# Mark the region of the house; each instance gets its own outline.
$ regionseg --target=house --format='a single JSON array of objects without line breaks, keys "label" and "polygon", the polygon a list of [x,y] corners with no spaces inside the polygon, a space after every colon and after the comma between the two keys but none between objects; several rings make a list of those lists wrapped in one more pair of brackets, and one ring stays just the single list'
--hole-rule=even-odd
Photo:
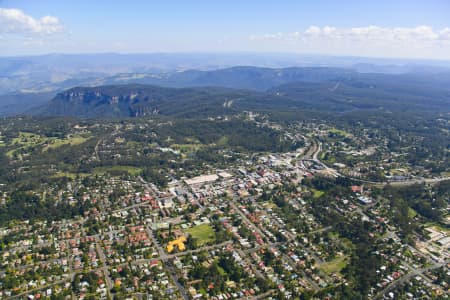
[{"label": "house", "polygon": [[357,193],[363,193],[363,185],[359,186],[354,185],[352,186],[351,187],[352,192]]}]

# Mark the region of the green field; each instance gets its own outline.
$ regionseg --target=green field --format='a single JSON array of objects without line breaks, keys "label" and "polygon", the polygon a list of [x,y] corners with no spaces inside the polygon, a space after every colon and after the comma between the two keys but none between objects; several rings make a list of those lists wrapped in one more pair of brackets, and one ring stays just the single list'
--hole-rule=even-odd
[{"label": "green field", "polygon": [[355,246],[349,239],[344,237],[340,237],[340,241],[342,245],[345,249],[350,250],[355,248]]},{"label": "green field", "polygon": [[[105,173],[112,172],[128,172],[130,175],[135,176],[141,174],[142,170],[143,169],[131,166],[112,166],[108,167],[98,167],[93,169],[92,173],[98,175],[104,175]],[[50,177],[55,178],[67,177],[73,179],[75,179],[77,176],[82,177],[89,175],[88,173],[83,173],[63,172],[57,172]]]},{"label": "green field", "polygon": [[44,148],[44,151],[48,149],[54,149],[60,147],[64,145],[78,145],[83,143],[86,142],[89,138],[84,137],[80,136],[76,136],[66,139],[52,139],[48,141],[48,145]]},{"label": "green field", "polygon": [[442,231],[448,234],[450,234],[450,229],[447,224],[447,227],[444,226],[446,225],[442,225],[437,223],[431,222],[427,222],[425,225],[425,227],[429,227],[433,228],[433,229],[438,231]]},{"label": "green field", "polygon": [[417,216],[417,212],[413,209],[412,208],[408,208],[408,214],[409,218],[415,218],[413,217]]},{"label": "green field", "polygon": [[311,189],[314,198],[319,198],[325,194],[325,192],[315,189]]},{"label": "green field", "polygon": [[170,148],[177,150],[183,153],[195,152],[202,148],[204,146],[201,144],[197,144],[197,143],[195,144],[174,144],[170,145]]},{"label": "green field", "polygon": [[36,147],[44,146],[42,149],[43,152],[49,149],[55,149],[61,146],[66,145],[76,145],[81,144],[87,141],[89,137],[75,136],[69,138],[61,139],[53,137],[45,137],[37,134],[26,132],[20,132],[18,137],[15,138],[10,142],[9,146],[15,147],[13,149],[9,150],[6,154],[9,158],[13,158],[14,154],[20,152],[19,154],[28,154],[36,150]]},{"label": "green field", "polygon": [[225,271],[222,267],[218,266],[217,266],[219,274],[222,276],[226,276],[227,273]]},{"label": "green field", "polygon": [[350,136],[350,134],[348,132],[334,128],[333,128],[328,131],[330,133],[336,134],[341,136],[346,137]]},{"label": "green field", "polygon": [[[18,137],[14,138],[10,143],[10,146],[12,146],[16,148],[10,150],[5,154],[10,158],[11,158],[19,151],[23,153],[27,153],[33,151],[35,147],[41,145],[46,142],[47,139],[39,135],[31,133],[25,132],[20,132]],[[19,158],[21,158],[21,155],[19,155]]]},{"label": "green field", "polygon": [[185,230],[188,233],[194,238],[198,240],[198,245],[199,247],[207,243],[215,241],[215,233],[212,227],[208,224],[201,224]]},{"label": "green field", "polygon": [[136,176],[142,173],[142,169],[137,167],[131,166],[109,166],[107,167],[98,167],[93,170],[94,175],[95,174],[102,175],[109,172],[128,172],[131,176]]},{"label": "green field", "polygon": [[217,145],[222,146],[224,146],[228,144],[228,142],[229,138],[225,136],[222,137],[218,140]]},{"label": "green field", "polygon": [[79,173],[63,172],[57,172],[50,177],[53,178],[59,178],[66,177],[71,179],[75,179],[77,176],[82,177],[88,176],[90,174],[84,173]]},{"label": "green field", "polygon": [[391,169],[390,172],[392,175],[396,175],[401,176],[408,172],[408,170],[396,168],[397,169]]},{"label": "green field", "polygon": [[326,262],[321,265],[320,264],[320,268],[324,273],[328,274],[335,273],[339,273],[347,264],[347,257],[345,256],[340,256],[328,262]]},{"label": "green field", "polygon": [[46,141],[46,138],[43,137],[39,135],[27,132],[20,132],[18,137],[13,139],[11,142],[12,145],[31,146],[35,145],[40,144]]}]

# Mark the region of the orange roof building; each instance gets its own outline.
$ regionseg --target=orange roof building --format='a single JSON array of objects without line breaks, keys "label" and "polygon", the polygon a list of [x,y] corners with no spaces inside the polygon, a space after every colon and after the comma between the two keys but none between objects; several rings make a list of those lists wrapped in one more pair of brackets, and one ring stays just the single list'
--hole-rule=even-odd
[{"label": "orange roof building", "polygon": [[168,243],[167,248],[168,253],[170,253],[174,251],[175,247],[177,247],[179,251],[183,251],[187,249],[186,248],[185,244],[184,244],[187,240],[185,236],[184,236],[179,237],[179,238]]}]

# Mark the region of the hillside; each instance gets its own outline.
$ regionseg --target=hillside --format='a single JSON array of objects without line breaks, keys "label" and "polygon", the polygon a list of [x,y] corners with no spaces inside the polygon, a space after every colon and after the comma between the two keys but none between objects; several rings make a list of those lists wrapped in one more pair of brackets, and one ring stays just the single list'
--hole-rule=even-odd
[{"label": "hillside", "polygon": [[390,74],[359,73],[351,70],[339,68],[294,68],[276,69],[252,67],[234,67],[225,69],[210,71],[195,70],[150,76],[134,79],[140,84],[116,84],[125,80],[111,79],[105,81],[115,83],[96,87],[76,87],[57,94],[48,104],[37,110],[37,113],[47,115],[67,115],[85,117],[136,117],[156,114],[188,117],[211,116],[248,110],[275,111],[288,111],[303,110],[327,112],[344,112],[369,109],[392,111],[420,111],[447,112],[450,106],[450,73],[432,73]]},{"label": "hillside", "polygon": [[448,111],[450,106],[450,89],[446,86],[437,84],[435,85],[426,85],[427,83],[414,84],[415,79],[411,78],[411,83],[402,77],[399,78],[383,76],[375,76],[344,79],[334,82],[325,82],[315,83],[295,82],[276,87],[267,92],[272,94],[285,97],[291,99],[295,99],[298,105],[303,105],[312,109],[328,111],[343,111],[359,109],[382,109],[396,111]]},{"label": "hillside", "polygon": [[132,85],[124,85],[93,87],[77,87],[58,94],[50,103],[44,106],[39,110],[39,114],[48,115],[59,115],[89,117],[138,117],[155,114],[168,115],[191,116],[208,115],[217,114],[229,110],[226,104],[230,101],[248,96],[250,92],[218,88],[169,88],[153,86],[139,85],[134,84]]},{"label": "hillside", "polygon": [[300,81],[305,82],[321,82],[333,80],[340,80],[356,74],[355,72],[349,69],[337,68],[313,67],[299,68],[300,67],[282,68],[266,68],[246,66],[238,66],[236,67],[208,71],[194,70],[189,70],[182,72],[167,73],[156,76],[145,76],[139,79],[132,79],[120,77],[112,77],[107,80],[108,83],[116,83],[126,81],[172,87],[188,87],[211,86],[216,86],[239,89],[244,89],[262,91],[287,83]]},{"label": "hillside", "polygon": [[36,109],[38,109],[42,106],[48,103],[49,99],[50,99],[55,95],[52,93],[45,92],[41,93],[21,93],[0,95],[0,116],[10,116],[22,113],[27,113],[31,112]]},{"label": "hillside", "polygon": [[93,87],[77,87],[58,94],[52,101],[40,108],[37,112],[44,115],[59,115],[95,118],[96,117],[138,117],[156,114],[171,116],[190,117],[203,117],[234,113],[246,110],[278,112],[302,110],[326,112],[345,112],[359,110],[373,110],[422,112],[426,111],[435,112],[448,112],[450,105],[449,94],[447,87],[435,88],[420,86],[413,87],[404,83],[400,84],[376,79],[367,80],[344,79],[334,82],[296,82],[282,85],[264,92],[213,87],[183,88],[172,88],[134,84]]}]

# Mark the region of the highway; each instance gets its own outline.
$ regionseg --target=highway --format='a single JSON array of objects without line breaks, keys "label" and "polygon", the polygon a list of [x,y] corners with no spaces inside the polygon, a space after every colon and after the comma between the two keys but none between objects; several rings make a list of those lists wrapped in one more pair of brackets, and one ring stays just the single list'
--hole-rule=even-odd
[{"label": "highway", "polygon": [[402,181],[395,181],[391,180],[385,181],[371,181],[353,177],[345,175],[332,168],[329,167],[324,163],[318,159],[318,155],[322,150],[322,143],[313,138],[310,140],[311,146],[304,155],[303,159],[307,160],[311,160],[320,165],[329,173],[336,177],[342,177],[347,178],[351,180],[363,183],[371,184],[377,186],[382,187],[386,185],[401,186],[406,186],[416,184],[420,184],[424,183],[429,184],[435,184],[446,180],[450,180],[450,177],[424,178],[420,178],[410,179]]}]

